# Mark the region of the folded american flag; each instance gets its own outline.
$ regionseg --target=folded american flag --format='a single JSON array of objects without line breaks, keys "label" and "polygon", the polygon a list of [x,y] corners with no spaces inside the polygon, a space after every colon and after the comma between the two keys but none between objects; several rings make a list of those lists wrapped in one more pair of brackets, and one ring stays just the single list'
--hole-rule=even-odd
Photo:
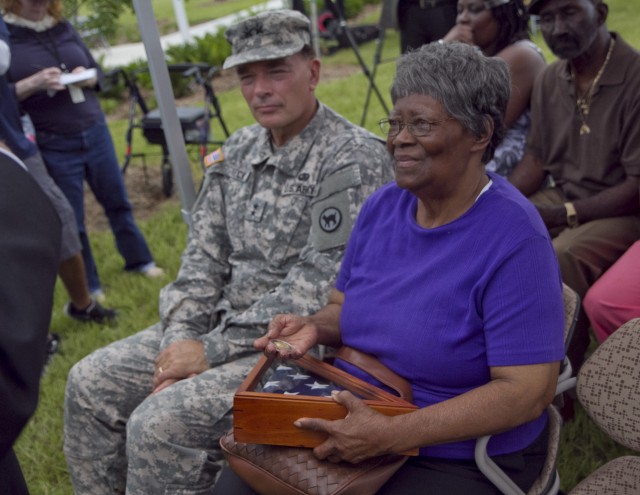
[{"label": "folded american flag", "polygon": [[298,395],[330,397],[333,390],[343,390],[343,388],[292,363],[278,365],[271,373],[266,373],[263,375],[261,391],[271,393],[278,393],[288,395]]}]

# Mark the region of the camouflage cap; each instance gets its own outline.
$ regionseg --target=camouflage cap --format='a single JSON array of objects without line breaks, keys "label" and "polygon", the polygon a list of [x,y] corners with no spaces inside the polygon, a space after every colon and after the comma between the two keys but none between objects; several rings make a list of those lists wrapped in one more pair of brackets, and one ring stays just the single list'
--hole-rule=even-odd
[{"label": "camouflage cap", "polygon": [[224,61],[223,68],[228,69],[245,63],[282,58],[300,52],[305,45],[309,45],[311,41],[310,30],[310,22],[306,16],[296,10],[273,10],[260,13],[233,25],[226,30],[225,37],[232,46],[232,54]]}]

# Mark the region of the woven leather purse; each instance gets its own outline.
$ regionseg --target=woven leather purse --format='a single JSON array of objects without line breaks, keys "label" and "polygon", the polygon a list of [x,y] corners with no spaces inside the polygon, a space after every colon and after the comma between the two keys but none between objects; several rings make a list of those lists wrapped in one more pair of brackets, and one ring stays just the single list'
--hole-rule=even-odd
[{"label": "woven leather purse", "polygon": [[253,489],[262,495],[372,495],[406,462],[407,456],[385,456],[370,459],[357,464],[343,463],[334,463],[317,459],[313,454],[311,449],[305,448],[237,443],[233,437],[233,432],[229,432],[221,438],[220,443],[231,469]]},{"label": "woven leather purse", "polygon": [[[220,438],[220,444],[231,469],[254,490],[262,495],[374,495],[408,459],[405,455],[392,455],[377,457],[355,464],[345,462],[335,463],[317,459],[310,448],[290,447],[241,443],[235,441],[232,431]],[[347,347],[341,347],[335,356],[364,370],[377,379],[397,392],[401,398],[411,403],[412,395],[410,384],[371,356]]]}]

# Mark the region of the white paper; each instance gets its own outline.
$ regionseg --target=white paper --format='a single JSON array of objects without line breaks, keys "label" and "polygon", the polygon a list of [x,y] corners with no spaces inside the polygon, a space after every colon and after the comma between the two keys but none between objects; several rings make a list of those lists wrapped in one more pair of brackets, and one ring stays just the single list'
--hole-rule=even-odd
[{"label": "white paper", "polygon": [[82,72],[74,73],[62,73],[59,80],[60,84],[65,85],[73,84],[97,77],[97,72],[95,68],[91,68]]}]

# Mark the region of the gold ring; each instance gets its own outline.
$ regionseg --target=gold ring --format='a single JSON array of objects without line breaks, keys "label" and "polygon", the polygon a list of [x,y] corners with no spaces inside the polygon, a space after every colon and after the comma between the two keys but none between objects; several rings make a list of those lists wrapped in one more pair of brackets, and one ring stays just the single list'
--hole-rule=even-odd
[{"label": "gold ring", "polygon": [[163,369],[160,365],[158,368],[159,373],[162,374],[164,370]]}]

